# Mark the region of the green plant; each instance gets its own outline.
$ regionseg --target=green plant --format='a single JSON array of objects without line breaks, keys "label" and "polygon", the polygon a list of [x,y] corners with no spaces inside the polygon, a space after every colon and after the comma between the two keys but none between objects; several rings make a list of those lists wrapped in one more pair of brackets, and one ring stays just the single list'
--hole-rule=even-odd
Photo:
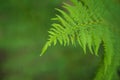
[{"label": "green plant", "polygon": [[86,54],[86,47],[88,47],[91,53],[97,55],[98,55],[98,51],[100,44],[102,44],[104,48],[104,57],[102,63],[94,80],[114,80],[114,74],[116,74],[116,70],[119,64],[119,59],[120,55],[119,52],[120,52],[119,48],[120,40],[119,36],[120,32],[119,27],[119,23],[120,19],[118,18],[120,13],[120,9],[119,0],[117,3],[117,0],[80,0],[72,0],[70,1],[74,4],[66,4],[65,2],[63,7],[68,11],[66,12],[60,9],[55,9],[58,11],[62,14],[62,16],[56,15],[56,18],[51,19],[57,21],[51,25],[54,26],[48,31],[50,35],[49,34],[49,38],[42,50],[41,56],[47,49],[47,48],[53,44],[54,46],[58,42],[62,45],[66,46],[70,44],[70,43],[74,45],[76,44],[80,44]]}]

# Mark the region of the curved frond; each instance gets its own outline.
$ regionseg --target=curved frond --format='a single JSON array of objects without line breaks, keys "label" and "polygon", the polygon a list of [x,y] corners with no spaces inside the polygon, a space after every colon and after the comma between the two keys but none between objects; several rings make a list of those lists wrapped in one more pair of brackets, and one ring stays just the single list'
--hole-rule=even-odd
[{"label": "curved frond", "polygon": [[[83,49],[84,53],[86,53],[86,49],[88,46],[88,48],[92,54],[99,55],[98,53],[100,44],[103,42],[104,46],[104,52],[105,50],[104,57],[104,61],[101,68],[100,69],[97,75],[100,75],[96,77],[95,80],[105,80],[108,78],[105,78],[106,74],[110,74],[113,72],[109,72],[109,68],[110,68],[113,55],[114,55],[113,44],[112,45],[113,41],[111,39],[111,35],[110,30],[108,24],[108,23],[104,17],[107,12],[108,14],[108,12],[103,3],[105,1],[101,0],[102,1],[94,0],[72,0],[70,1],[74,4],[71,5],[66,3],[65,2],[63,8],[67,10],[65,11],[64,11],[60,9],[56,9],[57,11],[61,13],[61,15],[56,15],[56,18],[51,19],[56,21],[56,22],[52,24],[52,28],[48,31],[49,35],[49,38],[42,50],[41,55],[43,55],[49,46],[54,45],[55,45],[58,43],[60,43],[60,45],[67,46],[71,44],[74,45],[78,43]],[[109,80],[111,80],[110,78]]]},{"label": "curved frond", "polygon": [[[95,45],[94,51],[95,49],[95,53],[97,56],[98,49],[101,42],[101,38],[98,36],[99,37],[95,37],[98,35],[93,35],[91,34],[89,29],[93,28],[93,29],[98,31],[99,30],[99,26],[101,26],[101,22],[102,22],[98,16],[97,14],[93,15],[89,14],[94,12],[90,12],[90,10],[79,1],[75,0],[73,1],[74,5],[71,5],[64,3],[63,9],[64,8],[69,11],[67,12],[66,12],[60,9],[55,9],[62,14],[62,16],[58,15],[55,16],[57,17],[53,19],[59,22],[57,23],[53,23],[52,25],[53,27],[49,30],[51,31],[48,31],[50,35],[48,36],[50,36],[49,41],[48,41],[50,45],[52,44],[56,45],[57,42],[61,43],[60,44],[65,46],[70,44],[70,43],[74,45],[75,45],[77,41],[83,49],[86,54],[86,47],[88,46],[89,50],[90,48],[91,53],[93,53],[92,46],[93,45]],[[47,44],[45,45],[47,49],[48,47],[48,45]],[[45,52],[46,48],[45,51],[44,48],[42,52]],[[97,26],[98,24],[98,28]]]}]

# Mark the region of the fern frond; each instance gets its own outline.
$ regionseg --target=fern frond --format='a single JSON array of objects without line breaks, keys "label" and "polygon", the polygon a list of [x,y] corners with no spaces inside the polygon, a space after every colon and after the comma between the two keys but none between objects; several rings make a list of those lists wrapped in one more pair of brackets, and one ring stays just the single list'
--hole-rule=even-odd
[{"label": "fern frond", "polygon": [[102,0],[101,1],[95,0],[72,0],[70,1],[74,4],[73,5],[67,4],[65,2],[63,8],[67,10],[66,12],[60,9],[56,9],[57,11],[61,13],[61,15],[56,15],[56,18],[51,19],[56,21],[57,22],[52,24],[52,28],[48,31],[49,33],[49,38],[42,50],[41,56],[42,55],[43,55],[49,46],[53,45],[51,44],[56,45],[59,41],[60,45],[66,46],[71,44],[74,45],[78,43],[83,49],[84,53],[86,53],[86,47],[88,47],[91,53],[97,55],[98,55],[99,47],[102,42],[103,42],[104,46],[104,52],[105,50],[104,56],[104,60],[102,65],[95,79],[96,80],[111,80],[111,78],[106,75],[112,75],[112,72],[109,72],[110,67],[111,69],[111,65],[113,58],[114,54],[113,43],[112,45],[113,41],[111,39],[111,30],[109,25],[108,27],[109,22],[108,24],[106,17],[105,19],[105,14],[108,13],[108,12],[105,7]]},{"label": "fern frond", "polygon": [[[78,42],[83,49],[86,54],[86,47],[88,46],[89,50],[90,48],[91,53],[93,53],[92,46],[94,43],[95,47],[95,53],[97,56],[97,53],[99,46],[101,42],[101,41],[100,37],[95,37],[99,35],[92,35],[88,34],[90,30],[88,30],[92,28],[94,29],[95,27],[95,30],[99,30],[99,28],[94,25],[101,25],[100,23],[101,21],[97,18],[97,14],[96,13],[96,17],[89,14],[89,13],[93,13],[94,12],[90,12],[89,9],[80,2],[79,2],[76,0],[73,1],[74,5],[73,6],[65,3],[64,4],[63,9],[64,7],[67,11],[68,9],[68,13],[64,12],[63,10],[57,9],[56,10],[62,14],[62,16],[56,15],[55,21],[56,20],[60,23],[54,23],[52,24],[53,28],[50,29],[49,34],[51,35],[49,39],[49,44],[54,44],[55,46],[58,40],[60,44],[65,46],[70,44],[70,43],[74,45],[76,44],[76,41],[78,41]],[[88,36],[89,35],[91,36]]]}]

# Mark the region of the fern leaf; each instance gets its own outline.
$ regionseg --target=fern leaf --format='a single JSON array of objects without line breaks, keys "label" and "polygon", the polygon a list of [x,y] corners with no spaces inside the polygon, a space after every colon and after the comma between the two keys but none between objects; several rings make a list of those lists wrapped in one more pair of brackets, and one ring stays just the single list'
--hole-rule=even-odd
[{"label": "fern leaf", "polygon": [[56,9],[57,11],[61,13],[67,22],[72,25],[76,25],[75,24],[73,20],[67,13],[62,10],[58,9]]},{"label": "fern leaf", "polygon": [[[83,49],[85,54],[86,52],[86,48],[87,46],[92,54],[95,53],[95,55],[98,55],[99,47],[102,41],[104,44],[104,52],[105,50],[104,57],[104,61],[101,68],[100,68],[98,73],[95,79],[96,80],[111,80],[111,78],[106,76],[108,73],[109,75],[109,69],[111,69],[110,67],[114,52],[112,43],[113,43],[111,39],[109,26],[105,24],[109,24],[104,17],[106,13],[109,13],[105,7],[106,6],[102,3],[105,1],[101,0],[102,1],[94,0],[71,0],[71,1],[73,4],[72,5],[64,3],[63,9],[64,8],[68,11],[66,12],[62,10],[58,9],[55,9],[62,14],[60,15],[56,15],[56,18],[51,19],[56,21],[57,22],[52,24],[52,28],[48,31],[49,33],[49,38],[42,50],[41,54],[42,56],[47,49],[47,48],[53,44],[54,45],[56,45],[58,41],[61,45],[62,45],[66,46],[70,44],[74,45],[76,45],[76,40]],[[110,74],[112,73],[111,71]]]},{"label": "fern leaf", "polygon": [[93,40],[90,34],[88,34],[87,37],[87,41],[88,47],[91,53],[93,54],[92,43],[93,45]]},{"label": "fern leaf", "polygon": [[[101,40],[98,39],[101,39],[94,36],[98,36],[96,35],[95,35],[88,36],[87,31],[86,33],[87,28],[88,30],[90,25],[90,28],[93,24],[93,26],[98,23],[100,22],[91,23],[89,22],[93,22],[92,20],[92,16],[88,14],[89,10],[89,9],[80,2],[76,0],[72,0],[74,4],[74,6],[64,3],[64,6],[63,7],[68,10],[68,13],[64,12],[63,10],[57,9],[56,10],[61,13],[63,17],[62,17],[58,15],[55,16],[57,17],[53,19],[56,20],[61,23],[60,24],[56,23],[54,23],[52,24],[53,28],[50,29],[49,34],[53,36],[50,37],[51,43],[53,42],[55,46],[57,42],[57,39],[60,43],[60,44],[65,46],[70,44],[71,41],[71,44],[75,45],[76,40],[75,40],[76,38],[78,42],[83,49],[86,54],[86,47],[88,46],[89,49],[91,53],[93,53],[92,46],[92,44],[95,44],[95,53],[97,56],[97,53]],[[95,38],[93,39],[92,40],[92,36]],[[70,15],[67,14],[69,13]],[[95,17],[94,15],[93,17]],[[53,37],[55,38],[52,38]],[[51,40],[52,39],[54,40]],[[92,41],[93,40],[95,41]]]},{"label": "fern leaf", "polygon": [[85,33],[81,31],[80,35],[80,39],[82,44],[82,47],[84,51],[85,54],[86,52],[87,41],[86,34]]}]

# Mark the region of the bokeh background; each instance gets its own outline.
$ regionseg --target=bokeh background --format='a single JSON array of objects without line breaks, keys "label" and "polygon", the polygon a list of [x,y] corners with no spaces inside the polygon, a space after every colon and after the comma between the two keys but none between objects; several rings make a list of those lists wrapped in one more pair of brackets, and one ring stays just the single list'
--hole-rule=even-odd
[{"label": "bokeh background", "polygon": [[89,49],[86,56],[83,52],[83,51],[80,46],[76,45],[77,46],[72,46],[64,47],[59,45],[50,47],[45,54],[41,57],[39,56],[42,48],[45,43],[47,40],[48,36],[48,32],[47,32],[51,26],[52,21],[50,19],[54,17],[56,13],[60,14],[59,13],[55,11],[55,7],[60,8],[63,2],[69,2],[65,0],[0,0],[0,80],[92,80],[96,73],[100,62],[101,56],[100,58],[101,54],[99,57],[90,54]]}]

